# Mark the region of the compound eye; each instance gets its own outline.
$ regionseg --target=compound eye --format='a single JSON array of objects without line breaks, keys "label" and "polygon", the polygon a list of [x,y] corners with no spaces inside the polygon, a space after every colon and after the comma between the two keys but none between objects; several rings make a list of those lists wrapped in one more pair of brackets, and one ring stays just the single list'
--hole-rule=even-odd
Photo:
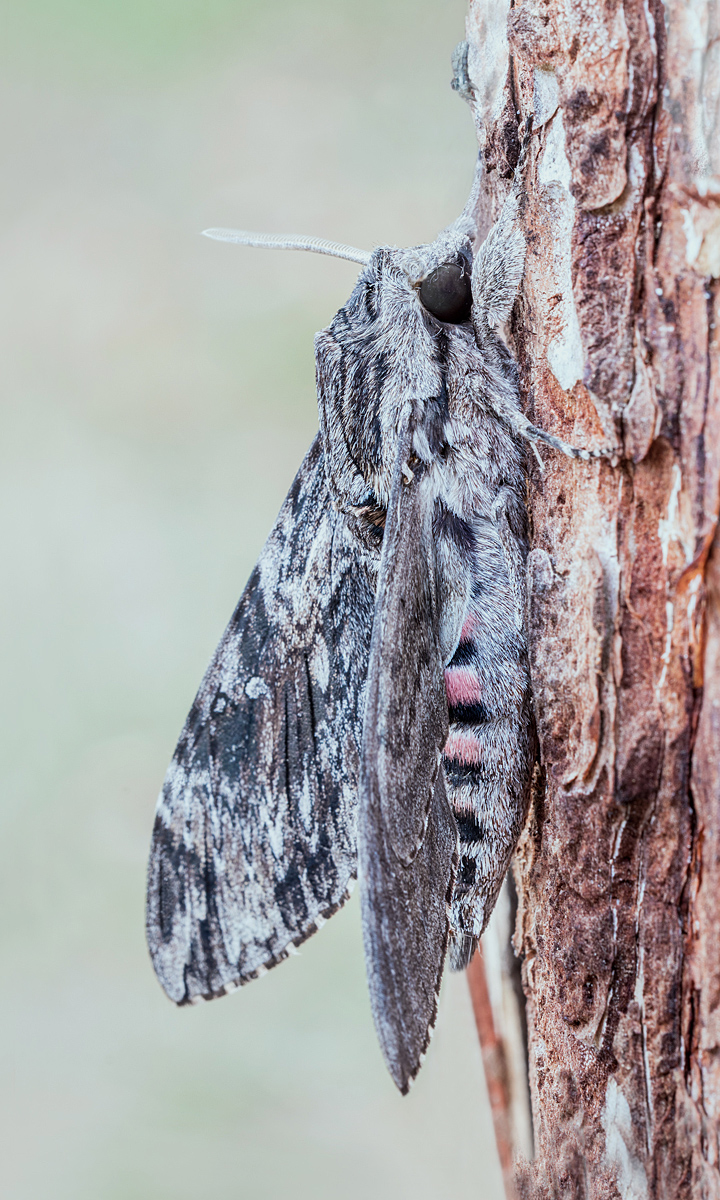
[{"label": "compound eye", "polygon": [[418,290],[419,297],[424,307],[439,320],[449,323],[458,323],[469,320],[472,302],[471,281],[470,271],[467,266],[456,263],[438,265],[422,282]]}]

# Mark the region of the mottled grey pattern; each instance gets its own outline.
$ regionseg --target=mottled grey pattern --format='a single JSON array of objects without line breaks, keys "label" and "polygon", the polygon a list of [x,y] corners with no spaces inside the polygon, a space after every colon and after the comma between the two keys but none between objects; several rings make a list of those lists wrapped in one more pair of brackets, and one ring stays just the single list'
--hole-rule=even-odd
[{"label": "mottled grey pattern", "polygon": [[[524,564],[527,551],[525,445],[515,362],[493,328],[508,316],[522,275],[524,241],[518,227],[518,197],[513,191],[497,226],[473,260],[472,223],[465,214],[430,246],[403,251],[376,250],[348,303],[315,341],[321,425],[336,505],[356,523],[387,509],[400,429],[410,420],[413,432],[409,488],[422,487],[427,522],[415,539],[415,567],[427,571],[431,541],[441,662],[446,671],[450,727],[443,761],[448,793],[459,827],[461,856],[449,927],[451,966],[465,967],[490,914],[526,813],[534,745],[524,625]],[[414,687],[406,676],[398,700],[394,793],[403,795],[402,827],[420,823],[428,803],[423,777],[418,779],[417,760],[424,755],[431,765],[436,744],[421,716],[427,689],[416,668]],[[438,321],[420,305],[416,285],[440,263],[466,261],[472,278],[472,320],[454,325]],[[411,566],[395,553],[389,563],[392,589],[402,589]],[[396,654],[413,660],[410,623]],[[406,794],[417,785],[417,809],[409,814]],[[429,625],[433,614],[425,598],[425,623]],[[374,524],[368,532],[381,544],[380,531]]]},{"label": "mottled grey pattern", "polygon": [[[158,977],[176,1002],[222,994],[277,963],[343,903],[359,865],[366,961],[374,1016],[385,1060],[397,1085],[406,1092],[420,1065],[432,1030],[446,949],[454,968],[466,966],[489,917],[527,811],[534,747],[524,616],[527,542],[525,440],[543,440],[574,456],[590,457],[531,426],[521,411],[516,365],[495,328],[508,318],[524,269],[519,173],[499,220],[481,248],[474,254],[476,183],[464,214],[431,244],[404,250],[381,247],[368,256],[350,299],[315,341],[320,434],[309,452],[196,698],[165,782],[155,824],[148,893],[148,939]],[[259,244],[259,235],[238,232],[237,239]]]},{"label": "mottled grey pattern", "polygon": [[240,602],[206,674],[184,728],[158,804],[150,863],[147,932],[156,972],[168,995],[178,1003],[222,994],[282,960],[344,902],[356,871],[357,782],[360,749],[362,685],[366,676],[375,595],[362,556],[329,499],[321,444],[317,438],[302,466]]},{"label": "mottled grey pattern", "polygon": [[[448,909],[456,879],[458,840],[456,825],[447,800],[440,755],[449,729],[440,633],[442,605],[433,534],[433,485],[428,471],[412,457],[413,430],[410,423],[400,432],[380,562],[364,718],[360,791],[359,854],[364,943],[371,1000],[377,1031],[386,1062],[397,1085],[404,1093],[417,1072],[435,1020],[438,994],[448,939]],[[413,477],[404,477],[403,468],[410,458],[414,461]]]},{"label": "mottled grey pattern", "polygon": [[[464,964],[488,917],[524,816],[533,754],[523,616],[525,453],[512,418],[519,412],[515,365],[491,326],[509,312],[521,269],[517,237],[504,241],[509,261],[473,259],[473,223],[465,214],[430,246],[375,250],[349,301],[315,342],[321,433],[303,466],[197,696],[167,777],[157,813],[150,868],[147,934],[157,972],[168,994],[179,1003],[228,991],[281,960],[343,902],[356,870],[358,827],[366,956],[375,1019],[387,1064],[402,1091],[408,1088],[427,1047],[448,940],[453,962]],[[442,323],[422,306],[417,292],[424,277],[446,262],[472,287],[472,322]],[[446,699],[444,672],[457,670],[458,653],[484,698],[467,712]],[[477,763],[461,753],[471,738]],[[366,679],[370,706],[363,735]]]}]

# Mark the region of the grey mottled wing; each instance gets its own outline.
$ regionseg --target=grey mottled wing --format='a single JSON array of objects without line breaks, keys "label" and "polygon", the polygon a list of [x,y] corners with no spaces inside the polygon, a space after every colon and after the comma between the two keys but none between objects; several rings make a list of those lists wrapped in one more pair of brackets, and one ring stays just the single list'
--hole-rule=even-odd
[{"label": "grey mottled wing", "polygon": [[329,499],[321,444],[317,437],[303,463],[250,580],[204,678],[180,738],[158,805],[150,857],[147,914],[148,943],[157,975],[169,996],[178,1003],[220,995],[279,962],[343,903],[356,872],[357,783],[364,687],[375,596],[354,543]]},{"label": "grey mottled wing", "polygon": [[398,1087],[405,1093],[420,1067],[436,1016],[438,995],[449,934],[448,914],[457,868],[458,830],[447,800],[441,755],[449,724],[439,637],[440,619],[432,529],[433,497],[430,477],[419,463],[409,484],[402,476],[410,455],[411,436],[401,436],[384,536],[370,656],[361,771],[359,853],[364,943],[373,1014],[385,1061]]}]

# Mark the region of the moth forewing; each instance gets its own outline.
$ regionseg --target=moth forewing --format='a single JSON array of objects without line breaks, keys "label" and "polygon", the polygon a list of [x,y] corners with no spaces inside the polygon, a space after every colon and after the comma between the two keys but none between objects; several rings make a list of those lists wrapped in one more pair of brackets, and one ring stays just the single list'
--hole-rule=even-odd
[{"label": "moth forewing", "polygon": [[412,457],[413,433],[410,423],[398,438],[396,463],[386,519],[378,577],[365,706],[362,752],[360,827],[362,836],[365,826],[365,792],[370,778],[378,788],[380,817],[388,832],[389,843],[399,862],[408,865],[416,855],[426,831],[433,790],[448,729],[447,703],[439,637],[440,615],[436,584],[436,564],[433,532],[434,488],[426,465],[417,462],[413,472],[407,464]]},{"label": "moth forewing", "polygon": [[437,1003],[449,933],[449,910],[457,864],[457,827],[447,801],[441,757],[449,723],[439,633],[440,622],[433,534],[434,489],[425,463],[409,469],[413,443],[413,424],[409,422],[399,436],[379,570],[365,709],[360,787],[359,852],[364,943],[372,1009],[380,1044],[391,1075],[404,1094],[421,1066],[437,1013]]},{"label": "moth forewing", "polygon": [[[356,872],[356,784],[361,734],[361,690],[366,678],[374,595],[362,558],[329,498],[322,445],[317,437],[297,476],[251,578],[203,680],[175,752],[158,805],[150,857],[147,912],[147,940],[158,977],[170,997],[178,1003],[217,996],[279,963],[344,903]],[[352,625],[337,616],[353,612]]]}]

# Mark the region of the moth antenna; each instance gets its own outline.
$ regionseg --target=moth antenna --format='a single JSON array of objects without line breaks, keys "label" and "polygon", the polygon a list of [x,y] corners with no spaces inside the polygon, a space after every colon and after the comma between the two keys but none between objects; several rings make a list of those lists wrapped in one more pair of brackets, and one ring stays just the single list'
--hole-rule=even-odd
[{"label": "moth antenna", "polygon": [[265,234],[248,231],[219,228],[212,228],[202,231],[203,235],[216,240],[262,248],[307,251],[336,257],[366,265],[370,262],[371,253],[351,246],[324,239],[306,236]]}]

